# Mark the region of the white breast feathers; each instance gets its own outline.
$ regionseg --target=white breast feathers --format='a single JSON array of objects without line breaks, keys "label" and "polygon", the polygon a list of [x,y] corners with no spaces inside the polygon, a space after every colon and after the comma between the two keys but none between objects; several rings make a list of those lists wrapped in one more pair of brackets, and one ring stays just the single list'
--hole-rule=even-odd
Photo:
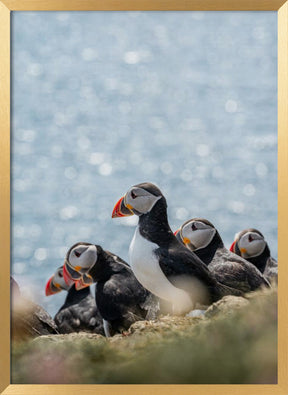
[{"label": "white breast feathers", "polygon": [[184,291],[172,285],[163,272],[160,267],[157,257],[154,252],[158,247],[158,245],[147,240],[141,235],[138,227],[137,227],[133,238],[130,245],[129,251],[130,265],[136,277],[141,284],[152,293],[159,297],[172,303],[173,307],[173,313],[178,314],[189,311],[193,308],[193,304],[189,295]]}]

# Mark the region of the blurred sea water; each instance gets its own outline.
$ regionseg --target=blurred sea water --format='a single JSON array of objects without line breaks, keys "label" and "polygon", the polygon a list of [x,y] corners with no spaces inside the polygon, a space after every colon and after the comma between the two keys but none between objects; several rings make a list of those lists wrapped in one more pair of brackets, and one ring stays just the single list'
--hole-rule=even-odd
[{"label": "blurred sea water", "polygon": [[42,305],[53,315],[67,296],[63,293],[46,299],[44,292],[46,281],[62,263],[68,248],[77,241],[86,241],[100,245],[127,260],[129,247],[137,220],[136,216],[112,221],[111,215],[114,205],[130,186],[145,181],[155,182],[167,197],[170,226],[174,231],[187,219],[197,216],[207,218],[217,227],[227,247],[231,245],[235,233],[247,227],[256,227],[265,235],[273,254],[277,258],[277,12],[18,12],[12,14],[12,273],[24,293]]}]

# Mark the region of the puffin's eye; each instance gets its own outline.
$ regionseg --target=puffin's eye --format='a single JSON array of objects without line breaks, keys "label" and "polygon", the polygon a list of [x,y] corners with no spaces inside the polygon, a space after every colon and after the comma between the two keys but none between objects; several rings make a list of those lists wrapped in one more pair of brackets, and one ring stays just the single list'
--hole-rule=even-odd
[{"label": "puffin's eye", "polygon": [[252,242],[254,240],[251,234],[249,234],[248,239],[249,242]]},{"label": "puffin's eye", "polygon": [[77,258],[79,258],[81,255],[81,253],[80,253],[76,250],[75,249],[74,253]]},{"label": "puffin's eye", "polygon": [[133,191],[132,189],[131,194],[132,199],[135,199],[137,196]]},{"label": "puffin's eye", "polygon": [[192,231],[198,230],[197,229],[197,228],[195,224],[193,222],[192,227]]},{"label": "puffin's eye", "polygon": [[62,272],[60,271],[58,274],[61,279],[63,276]]}]

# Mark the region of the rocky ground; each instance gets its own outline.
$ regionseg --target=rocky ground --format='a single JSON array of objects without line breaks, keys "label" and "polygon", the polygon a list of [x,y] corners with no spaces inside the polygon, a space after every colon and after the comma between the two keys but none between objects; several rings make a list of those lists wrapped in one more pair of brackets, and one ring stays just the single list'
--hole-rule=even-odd
[{"label": "rocky ground", "polygon": [[249,294],[246,298],[228,296],[210,306],[203,316],[197,317],[162,316],[156,321],[140,321],[133,324],[127,333],[107,339],[101,336],[82,332],[78,334],[41,336],[29,341],[14,342],[12,346],[12,383],[42,383],[103,384],[107,383],[132,384],[156,383],[161,384],[169,383],[204,384],[260,384],[277,383],[277,291],[272,289]]}]

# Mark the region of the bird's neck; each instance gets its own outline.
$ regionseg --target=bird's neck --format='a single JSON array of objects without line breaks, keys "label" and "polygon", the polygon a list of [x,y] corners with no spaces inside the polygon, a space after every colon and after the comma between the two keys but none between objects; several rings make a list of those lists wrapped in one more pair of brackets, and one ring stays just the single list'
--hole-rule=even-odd
[{"label": "bird's neck", "polygon": [[270,250],[267,244],[264,250],[259,256],[248,258],[247,260],[251,263],[256,266],[261,273],[264,273],[266,267],[267,261],[270,256]]},{"label": "bird's neck", "polygon": [[167,210],[166,202],[162,197],[155,205],[149,213],[144,214],[139,217],[139,222],[138,227],[141,235],[146,238],[146,239],[159,245],[164,244],[170,241],[172,236],[174,239],[174,235],[168,223]]},{"label": "bird's neck", "polygon": [[218,232],[217,230],[212,240],[209,245],[203,248],[194,251],[194,252],[207,266],[211,262],[218,248],[223,248],[224,246],[223,242]]},{"label": "bird's neck", "polygon": [[69,290],[65,301],[65,305],[67,304],[71,305],[72,304],[78,303],[85,298],[90,294],[90,287],[87,287],[77,291],[74,284]]},{"label": "bird's neck", "polygon": [[125,265],[121,263],[116,261],[110,253],[105,251],[101,247],[97,246],[97,261],[95,265],[89,270],[89,274],[93,279],[94,282],[105,281],[110,278],[113,273],[116,273],[122,270]]}]

